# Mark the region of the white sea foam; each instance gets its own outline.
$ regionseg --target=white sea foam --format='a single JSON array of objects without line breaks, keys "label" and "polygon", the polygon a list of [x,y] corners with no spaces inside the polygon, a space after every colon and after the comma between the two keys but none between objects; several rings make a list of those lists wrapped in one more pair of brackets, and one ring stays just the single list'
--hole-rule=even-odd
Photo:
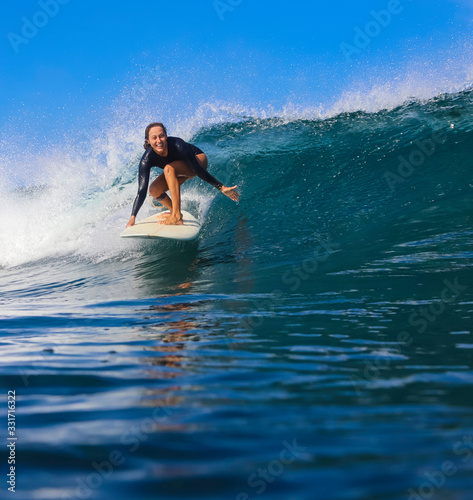
[{"label": "white sea foam", "polygon": [[[413,70],[407,77],[384,83],[358,85],[351,90],[347,90],[333,102],[314,106],[302,106],[289,101],[279,110],[269,107],[253,107],[214,100],[210,102],[201,101],[187,111],[173,116],[172,107],[183,89],[178,88],[166,89],[167,94],[174,92],[174,97],[164,103],[155,96],[157,87],[162,91],[163,75],[149,68],[112,101],[105,121],[80,138],[66,145],[50,145],[48,153],[36,153],[34,148],[24,148],[25,140],[8,141],[3,134],[1,141],[0,191],[2,220],[0,227],[0,266],[14,266],[48,257],[69,254],[100,260],[126,253],[131,245],[118,237],[128,219],[137,187],[136,181],[138,160],[142,152],[143,128],[149,121],[159,119],[167,123],[170,135],[177,135],[189,140],[199,130],[216,124],[254,119],[278,118],[286,122],[302,119],[326,119],[346,112],[363,111],[372,113],[385,109],[392,109],[411,99],[427,100],[441,93],[459,91],[469,86],[473,77],[473,66],[466,65],[450,77],[426,78],[424,73]],[[184,205],[189,202],[203,219],[214,197],[188,185],[185,190]],[[146,203],[139,214],[144,217],[153,209]],[[20,185],[31,189],[17,190]]]}]

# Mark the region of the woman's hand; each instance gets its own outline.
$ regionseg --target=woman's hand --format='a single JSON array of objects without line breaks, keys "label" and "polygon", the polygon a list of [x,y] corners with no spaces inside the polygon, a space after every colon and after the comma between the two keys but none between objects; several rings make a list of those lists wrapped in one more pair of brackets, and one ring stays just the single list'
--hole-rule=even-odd
[{"label": "woman's hand", "polygon": [[133,226],[135,223],[135,216],[132,215],[130,218],[129,222],[127,223],[126,228]]},{"label": "woman's hand", "polygon": [[221,186],[223,187],[220,190],[221,192],[232,200],[236,202],[239,200],[239,195],[235,190],[235,188],[238,186],[236,185],[232,187]]}]

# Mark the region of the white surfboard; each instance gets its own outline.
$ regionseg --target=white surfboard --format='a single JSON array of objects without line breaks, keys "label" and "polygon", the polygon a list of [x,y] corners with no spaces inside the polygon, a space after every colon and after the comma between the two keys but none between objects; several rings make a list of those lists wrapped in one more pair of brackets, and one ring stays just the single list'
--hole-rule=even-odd
[{"label": "white surfboard", "polygon": [[159,224],[159,216],[167,212],[161,212],[142,220],[127,228],[122,232],[121,237],[126,238],[160,238],[180,240],[191,240],[196,238],[199,233],[201,226],[197,219],[187,211],[181,211],[183,219],[183,225],[169,225]]}]

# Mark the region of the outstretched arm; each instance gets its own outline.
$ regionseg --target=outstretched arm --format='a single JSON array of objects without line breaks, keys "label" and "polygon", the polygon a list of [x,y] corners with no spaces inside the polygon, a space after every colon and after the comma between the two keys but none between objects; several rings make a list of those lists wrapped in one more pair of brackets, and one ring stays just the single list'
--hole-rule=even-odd
[{"label": "outstretched arm", "polygon": [[146,162],[147,156],[145,152],[140,162],[139,169],[139,181],[138,192],[133,205],[132,214],[129,221],[126,226],[127,227],[134,225],[136,216],[146,198],[146,194],[149,182],[150,172],[150,168],[147,161]]},{"label": "outstretched arm", "polygon": [[214,187],[220,190],[221,192],[234,201],[238,201],[239,197],[238,193],[234,191],[237,186],[230,187],[226,187],[208,172],[208,171],[201,167],[193,151],[187,145],[183,140],[183,144],[182,145],[185,149],[185,155],[186,161],[189,166],[194,172],[197,176]]},{"label": "outstretched arm", "polygon": [[197,176],[214,187],[220,190],[224,185],[220,182],[206,170],[202,168],[197,159],[193,151],[189,149],[186,153],[186,157],[187,163]]}]

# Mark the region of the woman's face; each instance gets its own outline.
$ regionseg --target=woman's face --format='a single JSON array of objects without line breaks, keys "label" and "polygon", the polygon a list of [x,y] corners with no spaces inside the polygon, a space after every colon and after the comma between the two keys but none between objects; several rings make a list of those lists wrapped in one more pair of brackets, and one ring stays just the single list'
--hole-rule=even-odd
[{"label": "woman's face", "polygon": [[158,155],[165,156],[167,155],[167,137],[162,127],[157,126],[149,129],[149,138],[148,140],[153,149]]}]

